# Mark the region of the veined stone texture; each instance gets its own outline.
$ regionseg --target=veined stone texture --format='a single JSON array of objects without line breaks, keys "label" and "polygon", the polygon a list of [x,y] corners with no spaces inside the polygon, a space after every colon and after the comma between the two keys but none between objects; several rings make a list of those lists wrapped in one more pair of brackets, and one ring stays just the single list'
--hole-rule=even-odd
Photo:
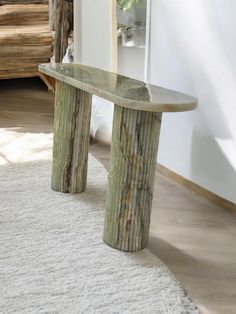
[{"label": "veined stone texture", "polygon": [[161,87],[149,84],[127,77],[115,73],[84,65],[74,64],[41,64],[38,70],[42,72],[74,87],[105,99],[121,106],[132,109],[155,112],[178,112],[192,110],[196,108],[197,104],[197,99],[191,96]]}]

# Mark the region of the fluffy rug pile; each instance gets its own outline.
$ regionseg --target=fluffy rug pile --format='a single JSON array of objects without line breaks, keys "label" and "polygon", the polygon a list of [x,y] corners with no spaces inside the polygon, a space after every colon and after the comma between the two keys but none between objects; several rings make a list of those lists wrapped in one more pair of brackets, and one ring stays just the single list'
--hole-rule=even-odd
[{"label": "fluffy rug pile", "polygon": [[[57,193],[50,189],[50,177],[51,161],[49,161],[52,136],[40,134],[20,134],[16,132],[1,130],[0,135],[1,148],[0,183],[0,308],[1,313],[104,313],[157,313],[166,314],[199,313],[193,303],[175,278],[161,262],[146,249],[137,253],[125,253],[112,249],[103,243],[102,238],[107,178],[106,169],[90,155],[89,162],[89,170],[87,191],[79,195],[69,195]],[[27,145],[23,145],[26,140]]]}]

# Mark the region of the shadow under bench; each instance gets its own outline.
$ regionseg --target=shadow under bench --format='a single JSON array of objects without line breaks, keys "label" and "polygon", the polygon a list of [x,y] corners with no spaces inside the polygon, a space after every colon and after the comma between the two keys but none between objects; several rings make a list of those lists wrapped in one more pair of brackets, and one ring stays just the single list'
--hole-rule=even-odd
[{"label": "shadow under bench", "polygon": [[53,153],[52,178],[52,190],[68,193],[82,193],[86,187],[90,124],[91,113],[92,95],[96,95],[114,103],[114,110],[110,165],[103,240],[110,246],[117,249],[130,252],[137,251],[146,247],[148,242],[153,190],[162,112],[181,112],[195,109],[197,105],[197,99],[188,95],[149,84],[96,68],[77,64],[43,64],[39,66],[39,70],[57,80],[56,86]]}]

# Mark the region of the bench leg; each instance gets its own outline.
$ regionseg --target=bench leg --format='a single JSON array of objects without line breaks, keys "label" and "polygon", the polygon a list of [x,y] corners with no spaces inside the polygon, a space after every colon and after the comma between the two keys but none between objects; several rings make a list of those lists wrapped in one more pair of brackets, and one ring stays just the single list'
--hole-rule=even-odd
[{"label": "bench leg", "polygon": [[52,189],[58,191],[66,193],[80,193],[84,191],[86,187],[89,139],[92,95],[62,82],[57,81],[56,88],[55,106],[54,129],[53,161],[52,174]]},{"label": "bench leg", "polygon": [[104,242],[110,246],[117,249],[130,252],[140,250],[146,247],[148,243],[150,219],[152,202],[154,181],[160,130],[161,122],[161,114],[141,111],[125,108],[115,105],[113,125],[112,143],[108,189],[104,231]]}]

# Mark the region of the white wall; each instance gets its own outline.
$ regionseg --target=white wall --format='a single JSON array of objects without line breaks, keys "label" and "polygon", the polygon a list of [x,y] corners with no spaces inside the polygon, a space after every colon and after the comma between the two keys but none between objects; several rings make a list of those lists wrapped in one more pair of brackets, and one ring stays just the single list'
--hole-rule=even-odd
[{"label": "white wall", "polygon": [[[114,58],[115,54],[113,50],[114,49],[113,40],[113,23],[112,19],[114,0],[81,0],[79,1],[74,1],[74,19],[75,45],[75,62],[101,68],[107,70],[112,70],[114,66]],[[110,141],[113,112],[113,104],[105,101],[97,97],[94,96],[91,123],[91,132],[93,136],[105,142],[109,142]]]},{"label": "white wall", "polygon": [[[101,68],[107,70],[117,71],[121,74],[142,80],[144,76],[144,69],[145,49],[134,48],[118,47],[118,59],[116,48],[116,17],[115,4],[116,0],[81,0],[74,2],[74,24],[75,44],[74,46],[75,62],[89,65]],[[96,138],[104,142],[110,143],[112,130],[113,108],[113,104],[94,96],[91,123],[91,134]]]},{"label": "white wall", "polygon": [[199,106],[197,110],[189,113],[164,114],[158,158],[160,163],[185,177],[222,197],[236,203],[236,57],[236,20],[235,16],[236,8],[236,0],[151,0],[151,22],[149,66],[149,82],[191,94],[199,98]]},{"label": "white wall", "polygon": [[74,8],[75,12],[74,17],[75,15],[75,57],[77,62],[81,62],[84,64],[100,67],[106,70],[111,70],[112,66],[112,0],[81,0],[75,2]]},{"label": "white wall", "polygon": [[144,74],[145,54],[145,49],[141,48],[132,47],[132,48],[120,46],[119,44],[118,49],[118,72],[123,75],[140,80],[144,80]]}]

